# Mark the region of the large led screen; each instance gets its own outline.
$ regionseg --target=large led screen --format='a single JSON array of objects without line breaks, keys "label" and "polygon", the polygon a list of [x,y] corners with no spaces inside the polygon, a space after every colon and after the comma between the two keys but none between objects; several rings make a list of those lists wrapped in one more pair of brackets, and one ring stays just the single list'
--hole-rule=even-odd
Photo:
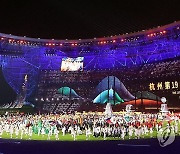
[{"label": "large led screen", "polygon": [[62,58],[61,69],[61,71],[82,71],[83,69],[83,63],[84,57],[80,57],[74,58],[64,57],[66,58]]}]

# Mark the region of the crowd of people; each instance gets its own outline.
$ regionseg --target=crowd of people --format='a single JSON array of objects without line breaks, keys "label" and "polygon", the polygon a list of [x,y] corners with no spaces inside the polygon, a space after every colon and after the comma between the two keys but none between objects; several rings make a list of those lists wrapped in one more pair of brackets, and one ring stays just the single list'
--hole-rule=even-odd
[{"label": "crowd of people", "polygon": [[154,63],[148,63],[143,66],[139,72],[140,76],[146,76],[148,75],[150,77],[156,77],[160,76],[162,77],[166,76],[170,77],[175,75],[178,74],[180,66],[180,60],[178,59],[173,59],[172,61],[172,59],[168,61],[162,61]]},{"label": "crowd of people", "polygon": [[62,115],[58,114],[10,114],[6,113],[5,115],[1,115],[0,120],[0,137],[3,137],[4,134],[12,138],[24,138],[33,139],[33,133],[40,137],[46,138],[48,140],[52,139],[54,136],[56,140],[61,140],[61,137],[71,133],[72,137],[72,140],[77,140],[77,136],[84,135],[86,140],[89,140],[91,137],[104,139],[105,140],[109,138],[125,139],[130,139],[134,138],[137,139],[147,137],[155,137],[158,132],[162,131],[161,127],[167,127],[168,131],[172,131],[179,136],[180,114],[170,114],[163,116],[159,113],[155,114],[133,113],[129,114],[125,113],[117,113],[112,116],[108,118],[104,114],[96,113],[86,113],[66,114]]}]

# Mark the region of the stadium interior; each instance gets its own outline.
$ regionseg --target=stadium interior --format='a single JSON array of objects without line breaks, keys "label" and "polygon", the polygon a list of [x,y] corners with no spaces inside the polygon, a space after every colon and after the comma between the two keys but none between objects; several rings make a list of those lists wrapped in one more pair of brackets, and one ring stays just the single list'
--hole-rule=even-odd
[{"label": "stadium interior", "polygon": [[19,109],[24,106],[29,105],[41,112],[56,113],[66,113],[78,111],[104,111],[105,103],[110,102],[114,111],[119,111],[125,109],[125,105],[129,104],[133,104],[134,110],[139,111],[159,111],[162,97],[166,97],[168,106],[170,110],[175,111],[180,109],[180,21],[171,24],[144,31],[128,34],[102,38],[75,40],[55,40],[39,39],[16,36],[0,33],[0,58],[1,70],[5,80],[15,92],[17,95],[15,100],[10,102],[4,102],[0,109]]}]

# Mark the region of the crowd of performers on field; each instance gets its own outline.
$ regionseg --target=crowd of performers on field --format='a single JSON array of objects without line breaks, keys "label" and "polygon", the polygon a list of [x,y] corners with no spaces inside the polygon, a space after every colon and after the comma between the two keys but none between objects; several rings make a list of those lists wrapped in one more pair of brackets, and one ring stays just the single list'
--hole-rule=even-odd
[{"label": "crowd of performers on field", "polygon": [[32,139],[34,134],[45,139],[49,140],[55,137],[56,140],[61,140],[61,137],[71,133],[73,140],[77,140],[78,136],[83,134],[86,136],[86,140],[89,140],[91,136],[97,138],[101,137],[105,140],[111,137],[121,139],[129,138],[130,139],[134,138],[136,139],[143,138],[147,136],[151,137],[155,137],[158,132],[162,131],[162,127],[166,126],[169,131],[173,131],[176,135],[179,135],[179,130],[178,126],[180,125],[180,114],[174,114],[163,116],[159,114],[150,114],[134,113],[130,115],[122,114],[117,114],[111,117],[112,118],[107,118],[103,115],[93,114],[79,114],[75,115],[69,114],[62,115],[58,114],[12,114],[2,115],[0,118],[0,137],[2,137],[4,133],[11,138]]}]

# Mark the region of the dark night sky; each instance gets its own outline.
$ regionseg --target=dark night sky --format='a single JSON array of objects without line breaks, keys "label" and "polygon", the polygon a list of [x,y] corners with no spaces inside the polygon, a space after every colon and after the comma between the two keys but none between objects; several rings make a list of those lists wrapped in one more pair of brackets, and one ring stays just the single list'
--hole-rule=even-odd
[{"label": "dark night sky", "polygon": [[1,0],[0,7],[1,5],[0,14],[1,17],[0,22],[0,32],[5,33],[10,33],[16,35],[33,37],[37,38],[39,37],[41,38],[68,39],[91,38],[108,36],[141,30],[159,26],[160,25],[168,24],[175,21],[180,20],[180,5],[178,4],[178,0],[133,0],[108,0],[109,2],[102,0],[83,0],[79,1],[75,0],[49,0],[49,2],[43,1],[26,1],[28,0],[20,1],[16,0],[10,2],[9,0]]},{"label": "dark night sky", "polygon": [[[0,32],[15,35],[32,37],[39,38],[70,39],[88,38],[101,37],[122,34],[151,28],[171,23],[180,20],[180,6],[178,3],[179,0],[132,0],[133,1],[127,0],[109,0],[109,2],[102,0],[83,0],[79,1],[75,0],[49,0],[49,2],[43,1],[33,1],[21,0],[23,1],[15,0],[11,1],[7,0],[0,0]],[[0,102],[9,100],[15,97],[15,95],[12,90],[7,84],[3,78],[0,70]]]}]

